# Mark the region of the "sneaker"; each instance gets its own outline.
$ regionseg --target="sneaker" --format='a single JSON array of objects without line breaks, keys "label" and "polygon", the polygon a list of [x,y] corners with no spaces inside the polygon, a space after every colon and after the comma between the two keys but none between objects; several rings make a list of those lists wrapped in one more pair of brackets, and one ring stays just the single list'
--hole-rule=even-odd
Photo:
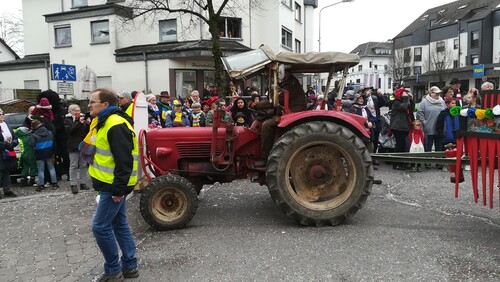
[{"label": "sneaker", "polygon": [[118,273],[113,275],[104,273],[100,275],[96,281],[99,282],[119,282],[124,281],[124,277],[121,271]]},{"label": "sneaker", "polygon": [[422,168],[421,167],[417,167],[416,171],[417,169],[417,172],[422,172]]},{"label": "sneaker", "polygon": [[44,186],[44,188],[49,188],[52,186],[48,183],[47,182]]},{"label": "sneaker", "polygon": [[59,187],[57,183],[54,183],[51,185],[52,189],[52,190],[56,190],[60,188]]},{"label": "sneaker", "polygon": [[436,168],[438,169],[442,169],[443,167],[444,166],[440,164],[436,164]]},{"label": "sneaker", "polygon": [[139,272],[137,267],[132,269],[127,269],[123,268],[122,271],[124,277],[127,278],[135,278],[139,276]]},{"label": "sneaker", "polygon": [[373,180],[373,184],[379,185],[382,184],[382,180]]},{"label": "sneaker", "polygon": [[427,169],[431,169],[432,168],[431,164],[425,164],[425,168]]},{"label": "sneaker", "polygon": [[10,191],[8,191],[4,193],[4,196],[7,197],[17,197],[17,196],[14,192]]},{"label": "sneaker", "polygon": [[37,192],[43,192],[45,189],[46,188],[42,185],[38,185],[38,187],[34,190]]}]

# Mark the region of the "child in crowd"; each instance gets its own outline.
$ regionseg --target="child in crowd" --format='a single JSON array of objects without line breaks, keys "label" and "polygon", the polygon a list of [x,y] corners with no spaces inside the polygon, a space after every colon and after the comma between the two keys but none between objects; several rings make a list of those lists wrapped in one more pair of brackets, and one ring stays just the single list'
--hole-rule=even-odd
[{"label": "child in crowd", "polygon": [[201,111],[201,104],[197,102],[196,102],[192,104],[192,108],[193,112],[191,114],[191,126],[194,127],[205,127],[205,115],[203,111]]},{"label": "child in crowd", "polygon": [[45,185],[45,166],[47,166],[50,175],[51,181],[51,185],[53,190],[58,189],[57,178],[54,166],[52,162],[52,158],[54,154],[53,146],[54,142],[52,132],[47,129],[42,123],[39,119],[33,119],[32,124],[32,131],[31,133],[32,137],[30,141],[30,145],[34,148],[37,167],[38,169],[38,186],[36,189],[37,192],[42,192],[46,188],[50,187],[49,185]]},{"label": "child in crowd", "polygon": [[167,128],[176,127],[189,127],[190,123],[189,118],[186,113],[182,111],[182,105],[180,101],[178,100],[174,100],[173,102],[174,110],[167,116],[166,125]]},{"label": "child in crowd", "polygon": [[29,129],[31,128],[31,124],[33,113],[32,115],[34,108],[35,110],[35,106],[31,106],[28,108],[28,112],[26,117],[23,123],[23,126]]},{"label": "child in crowd", "polygon": [[19,163],[21,170],[21,186],[32,186],[35,182],[35,178],[37,174],[37,168],[34,149],[30,144],[31,136],[27,127],[20,127],[13,132],[18,138],[21,150],[21,154],[20,158]]},{"label": "child in crowd", "polygon": [[[412,153],[420,153],[425,152],[424,143],[424,134],[422,126],[422,122],[419,120],[414,120],[412,124],[412,128],[410,131],[408,136],[410,141],[410,148],[409,152]],[[411,166],[410,171],[414,172],[419,171],[417,172],[421,172],[421,164],[411,164]]]},{"label": "child in crowd", "polygon": [[44,124],[46,127],[46,125],[54,120],[54,115],[52,110],[52,106],[47,98],[41,98],[39,104],[36,105],[32,112],[32,115],[36,116],[40,116],[44,118]]},{"label": "child in crowd", "polygon": [[481,106],[481,98],[477,89],[475,88],[471,88],[473,89],[470,89],[465,97],[465,102],[466,102],[463,108],[480,108]]},{"label": "child in crowd", "polygon": [[[445,102],[447,108],[442,111],[438,116],[436,124],[436,135],[441,139],[444,146],[451,144],[456,144],[455,136],[454,133],[460,129],[460,124],[458,116],[451,116],[450,109],[456,106],[456,100],[452,97],[446,97]],[[440,150],[444,150],[441,147]]]}]

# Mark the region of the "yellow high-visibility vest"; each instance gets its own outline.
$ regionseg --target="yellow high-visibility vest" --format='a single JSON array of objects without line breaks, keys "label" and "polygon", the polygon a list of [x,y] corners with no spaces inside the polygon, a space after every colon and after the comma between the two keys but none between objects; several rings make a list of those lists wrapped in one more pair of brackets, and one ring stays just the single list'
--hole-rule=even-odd
[{"label": "yellow high-visibility vest", "polygon": [[98,130],[96,136],[96,144],[95,142],[96,150],[93,162],[89,167],[89,172],[90,176],[102,182],[110,184],[114,183],[114,175],[115,163],[114,158],[110,149],[110,145],[108,139],[108,132],[111,127],[120,124],[125,123],[132,133],[134,147],[132,151],[133,161],[133,167],[131,175],[127,184],[127,186],[133,186],[137,183],[138,155],[138,145],[134,130],[128,121],[122,117],[116,114],[113,114],[107,118],[103,127]]}]

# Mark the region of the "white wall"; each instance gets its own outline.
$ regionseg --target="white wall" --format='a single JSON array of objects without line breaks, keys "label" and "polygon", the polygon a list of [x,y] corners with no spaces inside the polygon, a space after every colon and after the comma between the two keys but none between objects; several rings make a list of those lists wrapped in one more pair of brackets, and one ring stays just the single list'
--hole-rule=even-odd
[{"label": "white wall", "polygon": [[24,89],[24,80],[39,80],[39,85],[42,90],[47,90],[47,73],[45,69],[41,68],[37,69],[17,70],[0,71],[0,79],[3,88],[12,89]]},{"label": "white wall", "polygon": [[0,62],[9,61],[11,60],[15,60],[15,56],[14,55],[4,44],[0,43]]},{"label": "white wall", "polygon": [[459,48],[461,52],[461,54],[459,54],[459,67],[463,67],[467,66],[467,61],[466,61],[468,53],[467,50],[468,33],[466,32],[459,34],[459,42],[460,46]]}]

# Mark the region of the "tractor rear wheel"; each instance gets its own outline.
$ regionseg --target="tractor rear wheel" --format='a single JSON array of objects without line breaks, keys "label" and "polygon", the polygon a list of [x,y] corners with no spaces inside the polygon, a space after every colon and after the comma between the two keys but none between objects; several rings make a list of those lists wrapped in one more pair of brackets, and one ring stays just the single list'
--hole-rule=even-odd
[{"label": "tractor rear wheel", "polygon": [[198,206],[198,200],[197,193],[194,187],[189,181],[182,177],[177,175],[165,175],[156,178],[143,189],[140,200],[140,210],[143,217],[148,224],[160,231],[171,230],[182,228],[189,223],[194,216]]},{"label": "tractor rear wheel", "polygon": [[282,136],[276,143],[271,151],[266,170],[268,188],[273,200],[283,211],[286,215],[297,220],[303,225],[338,225],[354,214],[362,207],[371,191],[373,179],[373,171],[371,157],[364,143],[355,134],[345,127],[329,122],[316,121],[303,124],[293,128]]}]

